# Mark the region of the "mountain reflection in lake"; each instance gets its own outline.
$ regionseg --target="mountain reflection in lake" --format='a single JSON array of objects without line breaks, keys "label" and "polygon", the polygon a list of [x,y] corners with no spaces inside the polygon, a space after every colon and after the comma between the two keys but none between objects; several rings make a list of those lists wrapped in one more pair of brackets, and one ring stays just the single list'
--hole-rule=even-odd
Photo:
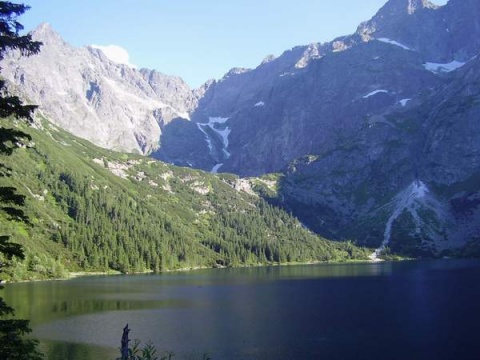
[{"label": "mountain reflection in lake", "polygon": [[130,337],[153,342],[159,350],[173,351],[176,359],[201,359],[205,352],[214,360],[259,359],[265,360],[298,359],[480,359],[480,350],[476,345],[480,314],[478,310],[480,291],[475,284],[480,275],[480,262],[467,260],[361,264],[338,264],[207,270],[159,275],[111,276],[78,278],[68,281],[9,284],[4,291],[6,301],[17,309],[18,316],[31,319],[35,337],[39,338],[50,359],[94,360],[117,358],[122,328],[127,322],[132,329]]}]

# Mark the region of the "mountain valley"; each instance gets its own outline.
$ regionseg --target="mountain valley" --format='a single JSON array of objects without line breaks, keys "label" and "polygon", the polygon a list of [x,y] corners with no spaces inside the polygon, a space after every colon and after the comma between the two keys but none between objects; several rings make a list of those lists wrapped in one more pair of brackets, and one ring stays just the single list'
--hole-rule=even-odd
[{"label": "mountain valley", "polygon": [[[179,210],[182,225],[176,236],[192,240],[188,250],[196,260],[182,258],[176,244],[170,250],[177,260],[164,268],[225,265],[278,261],[280,257],[250,247],[239,261],[237,250],[224,250],[233,235],[216,228],[213,215],[207,228],[194,235],[186,225],[200,214],[220,214],[214,203],[245,196],[245,209],[265,206],[288,225],[278,229],[278,248],[303,248],[291,239],[298,236],[306,243],[320,241],[313,233],[340,242],[326,243],[330,255],[311,253],[296,257],[287,251],[281,259],[300,261],[353,257],[366,258],[364,253],[345,240],[377,250],[377,255],[389,252],[411,257],[468,256],[479,254],[480,214],[480,63],[480,3],[475,0],[450,0],[445,6],[437,6],[427,0],[389,0],[372,19],[359,25],[354,34],[337,38],[327,43],[294,47],[277,57],[269,56],[255,69],[232,68],[221,80],[212,80],[193,90],[180,78],[112,62],[100,50],[93,47],[75,48],[66,43],[47,23],[33,31],[33,38],[45,43],[39,55],[27,58],[12,53],[2,61],[2,74],[11,84],[12,89],[40,107],[38,114],[45,129],[59,128],[59,132],[70,138],[62,129],[105,149],[120,151],[123,155],[100,149],[78,150],[108,155],[91,155],[85,172],[116,171],[117,175],[128,174],[128,179],[114,178],[115,187],[124,187],[120,183],[135,182],[135,190],[128,191],[152,196],[147,207],[155,207],[154,201],[169,203],[161,217]],[[85,266],[103,266],[131,271],[147,268],[157,270],[163,267],[139,255],[117,266],[100,261]],[[61,142],[72,144],[80,141],[55,139],[59,162],[63,151],[70,154],[69,144],[60,150]],[[267,239],[273,225],[260,210],[259,217]],[[225,193],[207,206],[199,198],[213,196],[211,191]],[[188,192],[174,211],[174,200],[164,200]],[[81,187],[100,187],[82,175]],[[215,233],[211,241],[194,243],[207,234]],[[238,224],[225,215],[223,219],[238,231]],[[153,167],[163,168],[152,177],[147,176]],[[87,161],[74,152],[74,163]],[[133,168],[125,168],[127,161],[135,161]],[[58,172],[56,181],[68,182]],[[34,193],[41,194],[43,183]],[[47,130],[54,138],[58,132]],[[96,258],[108,259],[105,253]]]}]

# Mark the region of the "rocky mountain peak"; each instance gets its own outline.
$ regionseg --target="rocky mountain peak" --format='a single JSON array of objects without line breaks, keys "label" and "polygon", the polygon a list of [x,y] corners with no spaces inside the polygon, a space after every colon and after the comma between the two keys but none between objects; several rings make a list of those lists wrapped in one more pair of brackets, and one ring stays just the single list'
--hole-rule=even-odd
[{"label": "rocky mountain peak", "polygon": [[435,9],[439,7],[428,0],[390,0],[380,9],[376,16],[385,17],[399,16],[406,15],[411,15],[418,11],[422,9]]},{"label": "rocky mountain peak", "polygon": [[52,44],[50,45],[59,44],[66,44],[62,38],[53,28],[50,24],[45,22],[41,24],[35,29],[31,33],[33,40],[42,42],[45,44]]},{"label": "rocky mountain peak", "polygon": [[196,105],[197,99],[185,82],[177,77],[165,75],[155,71],[140,70],[111,61],[102,50],[90,46],[78,48],[68,45],[48,23],[44,23],[31,32],[32,39],[44,43],[38,56],[18,58],[15,53],[9,54],[2,60],[3,75],[5,79],[13,84],[21,84],[24,96],[34,103],[40,105],[43,113],[59,126],[102,147],[118,150],[147,154],[158,148],[162,126],[174,119],[189,119],[189,113]]},{"label": "rocky mountain peak", "polygon": [[295,68],[301,69],[307,66],[311,60],[320,58],[321,56],[320,44],[316,43],[311,43],[306,49],[303,55],[297,63],[295,64]]},{"label": "rocky mountain peak", "polygon": [[243,74],[248,72],[252,70],[253,69],[235,67],[235,68],[230,69],[224,76],[222,80],[224,80],[230,77]]},{"label": "rocky mountain peak", "polygon": [[272,54],[267,55],[263,60],[262,59],[261,65],[274,61],[276,58],[276,56]]},{"label": "rocky mountain peak", "polygon": [[404,21],[406,17],[412,16],[422,10],[428,9],[435,10],[441,7],[427,0],[390,0],[381,8],[371,20],[361,23],[356,32],[362,37],[363,41],[369,41],[372,34],[386,27],[390,27],[394,24]]},{"label": "rocky mountain peak", "polygon": [[435,9],[439,7],[438,5],[434,4],[427,0],[408,0],[408,5],[407,10],[409,14],[413,14],[415,12],[419,9],[423,9],[426,8],[431,9]]},{"label": "rocky mountain peak", "polygon": [[252,69],[246,68],[242,68],[237,67],[230,69],[227,74],[228,75],[236,75],[245,73],[251,70]]}]

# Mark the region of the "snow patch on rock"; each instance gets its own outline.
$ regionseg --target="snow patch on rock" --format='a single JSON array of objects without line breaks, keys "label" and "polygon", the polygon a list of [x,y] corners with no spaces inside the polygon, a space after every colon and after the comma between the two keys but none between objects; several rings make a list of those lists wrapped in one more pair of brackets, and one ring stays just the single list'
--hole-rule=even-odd
[{"label": "snow patch on rock", "polygon": [[[215,158],[215,151],[214,140],[212,137],[212,133],[220,139],[221,144],[222,160],[228,159],[231,155],[228,151],[229,142],[228,138],[231,132],[231,130],[228,126],[224,125],[227,120],[229,120],[229,117],[209,117],[209,123],[197,123],[197,126],[201,132],[203,132],[205,136],[209,150],[210,155]],[[212,173],[217,173],[219,169],[223,164],[223,163],[218,162],[211,170]],[[207,127],[212,131],[206,131]]]},{"label": "snow patch on rock", "polygon": [[399,102],[404,108],[410,100],[413,100],[410,98],[406,98],[399,101]]},{"label": "snow patch on rock", "polygon": [[214,165],[210,172],[215,174],[219,172],[218,171],[223,165],[223,163],[219,163],[215,165]]},{"label": "snow patch on rock", "polygon": [[388,91],[383,89],[378,89],[380,90],[376,90],[371,92],[364,96],[362,97],[365,99],[380,93],[387,93],[388,95]]},{"label": "snow patch on rock", "polygon": [[390,205],[393,205],[393,211],[389,217],[385,227],[383,243],[370,256],[371,261],[378,261],[380,255],[390,243],[392,229],[395,221],[406,211],[412,216],[415,226],[415,232],[419,234],[423,231],[429,233],[433,238],[436,235],[432,233],[431,224],[425,223],[421,216],[420,210],[427,210],[432,212],[438,218],[446,219],[446,214],[443,206],[434,196],[430,191],[427,185],[423,182],[419,180],[415,180],[406,188],[395,196]]},{"label": "snow patch on rock", "polygon": [[453,71],[465,65],[465,63],[454,60],[455,61],[453,61],[449,63],[433,63],[427,62],[423,65],[426,70],[431,72],[435,74],[446,73],[452,72]]},{"label": "snow patch on rock", "polygon": [[386,43],[399,47],[403,49],[412,51],[412,49],[394,40],[393,40],[386,38],[378,38],[377,40],[381,42]]}]

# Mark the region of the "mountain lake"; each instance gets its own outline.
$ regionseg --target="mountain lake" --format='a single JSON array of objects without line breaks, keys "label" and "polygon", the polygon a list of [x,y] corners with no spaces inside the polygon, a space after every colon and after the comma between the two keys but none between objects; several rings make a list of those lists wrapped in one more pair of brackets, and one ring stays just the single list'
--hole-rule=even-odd
[{"label": "mountain lake", "polygon": [[15,308],[19,318],[30,318],[34,337],[39,339],[48,360],[113,360],[120,356],[119,350],[123,327],[128,323],[131,329],[130,336],[155,345],[159,355],[166,351],[174,352],[174,359],[204,359],[220,360],[347,359],[480,359],[480,288],[476,284],[480,276],[480,260],[425,260],[419,261],[307,265],[204,270],[153,275],[88,276],[65,281],[52,281],[8,284],[2,292],[7,303]]}]

